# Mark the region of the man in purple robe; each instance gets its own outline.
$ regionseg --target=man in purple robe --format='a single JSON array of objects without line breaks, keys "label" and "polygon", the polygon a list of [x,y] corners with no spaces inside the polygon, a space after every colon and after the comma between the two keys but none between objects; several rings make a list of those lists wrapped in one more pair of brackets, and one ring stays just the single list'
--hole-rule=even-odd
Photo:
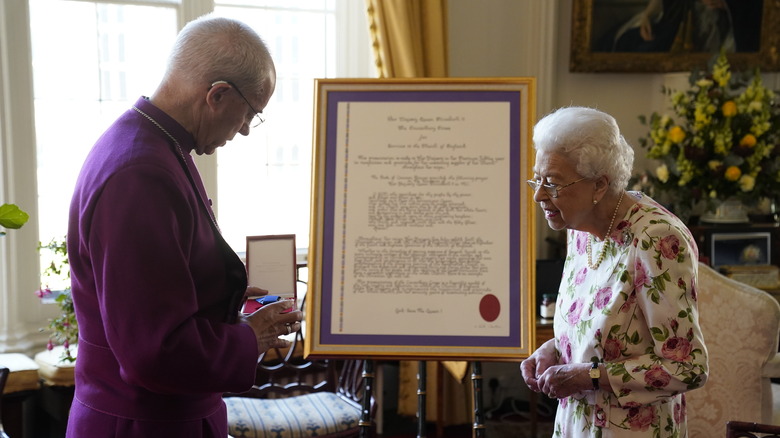
[{"label": "man in purple robe", "polygon": [[278,337],[300,329],[301,313],[288,301],[269,304],[251,315],[239,315],[239,307],[246,296],[264,294],[259,288],[247,287],[245,267],[221,236],[191,152],[210,154],[237,134],[248,135],[275,89],[275,67],[265,44],[253,30],[241,22],[217,17],[202,17],[186,25],[178,36],[161,84],[150,98],[142,97],[101,136],[86,159],[75,188],[70,211],[68,240],[73,298],[80,330],[76,368],[76,388],[67,429],[68,438],[137,437],[227,437],[227,421],[222,392],[245,392],[253,383],[258,355],[272,347],[286,347],[288,342]]}]

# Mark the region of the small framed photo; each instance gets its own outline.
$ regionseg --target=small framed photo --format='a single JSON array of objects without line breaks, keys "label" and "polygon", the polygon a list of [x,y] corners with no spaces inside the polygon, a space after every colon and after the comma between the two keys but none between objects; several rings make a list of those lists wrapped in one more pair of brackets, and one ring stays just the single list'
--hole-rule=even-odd
[{"label": "small framed photo", "polygon": [[736,266],[751,265],[769,265],[771,258],[771,232],[765,232],[729,233],[712,233],[711,240],[711,265],[716,268],[726,265]]},{"label": "small framed photo", "polygon": [[294,233],[287,235],[270,235],[246,236],[246,263],[248,282],[249,286],[254,286],[268,291],[268,295],[277,296],[281,299],[297,299],[296,252]]}]

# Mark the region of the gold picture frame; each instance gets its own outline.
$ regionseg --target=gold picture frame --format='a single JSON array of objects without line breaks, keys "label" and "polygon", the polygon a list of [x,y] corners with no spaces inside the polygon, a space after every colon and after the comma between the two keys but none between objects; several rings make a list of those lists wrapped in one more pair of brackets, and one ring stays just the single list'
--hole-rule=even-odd
[{"label": "gold picture frame", "polygon": [[418,79],[317,79],[315,85],[315,132],[312,185],[312,230],[309,246],[309,271],[306,307],[306,355],[317,357],[357,356],[367,358],[517,361],[533,353],[535,322],[535,220],[533,195],[524,184],[532,169],[531,127],[535,120],[535,78],[422,78]]},{"label": "gold picture frame", "polygon": [[[612,72],[647,73],[682,72],[706,67],[708,62],[716,54],[711,51],[698,51],[681,47],[679,33],[677,42],[669,51],[647,52],[627,51],[623,48],[606,47],[614,41],[609,38],[620,23],[626,23],[626,16],[631,17],[650,0],[627,0],[623,1],[607,0],[573,0],[570,64],[570,72]],[[728,53],[728,58],[734,70],[749,70],[757,67],[766,72],[780,71],[780,0],[741,0],[740,7],[752,7],[752,11],[731,15],[741,19],[745,25],[739,28],[736,23],[732,29],[743,29],[734,35],[737,47],[736,51]]]}]

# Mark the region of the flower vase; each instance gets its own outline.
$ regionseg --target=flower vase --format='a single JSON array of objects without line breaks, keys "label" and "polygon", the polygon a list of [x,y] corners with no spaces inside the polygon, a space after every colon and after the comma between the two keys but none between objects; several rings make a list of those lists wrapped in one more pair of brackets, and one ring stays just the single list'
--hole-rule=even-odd
[{"label": "flower vase", "polygon": [[729,198],[719,202],[715,209],[706,211],[700,218],[701,221],[711,223],[748,223],[749,219],[747,213],[747,209],[739,199],[735,198]]}]

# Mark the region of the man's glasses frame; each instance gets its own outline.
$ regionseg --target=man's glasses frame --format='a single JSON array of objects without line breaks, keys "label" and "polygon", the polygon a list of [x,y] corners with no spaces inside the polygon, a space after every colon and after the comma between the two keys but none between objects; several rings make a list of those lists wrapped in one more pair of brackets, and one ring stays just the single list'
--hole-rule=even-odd
[{"label": "man's glasses frame", "polygon": [[232,87],[240,96],[247,104],[254,114],[253,118],[254,122],[250,126],[254,129],[266,121],[261,116],[261,112],[256,110],[240,90],[232,81],[219,80],[212,83],[211,88],[219,84],[226,84]]},{"label": "man's glasses frame", "polygon": [[535,193],[540,187],[544,188],[545,192],[552,198],[557,198],[559,194],[558,192],[563,189],[583,180],[587,179],[587,177],[584,177],[577,180],[563,185],[553,184],[543,184],[541,181],[532,179],[533,180],[527,180],[528,185],[530,186]]}]

